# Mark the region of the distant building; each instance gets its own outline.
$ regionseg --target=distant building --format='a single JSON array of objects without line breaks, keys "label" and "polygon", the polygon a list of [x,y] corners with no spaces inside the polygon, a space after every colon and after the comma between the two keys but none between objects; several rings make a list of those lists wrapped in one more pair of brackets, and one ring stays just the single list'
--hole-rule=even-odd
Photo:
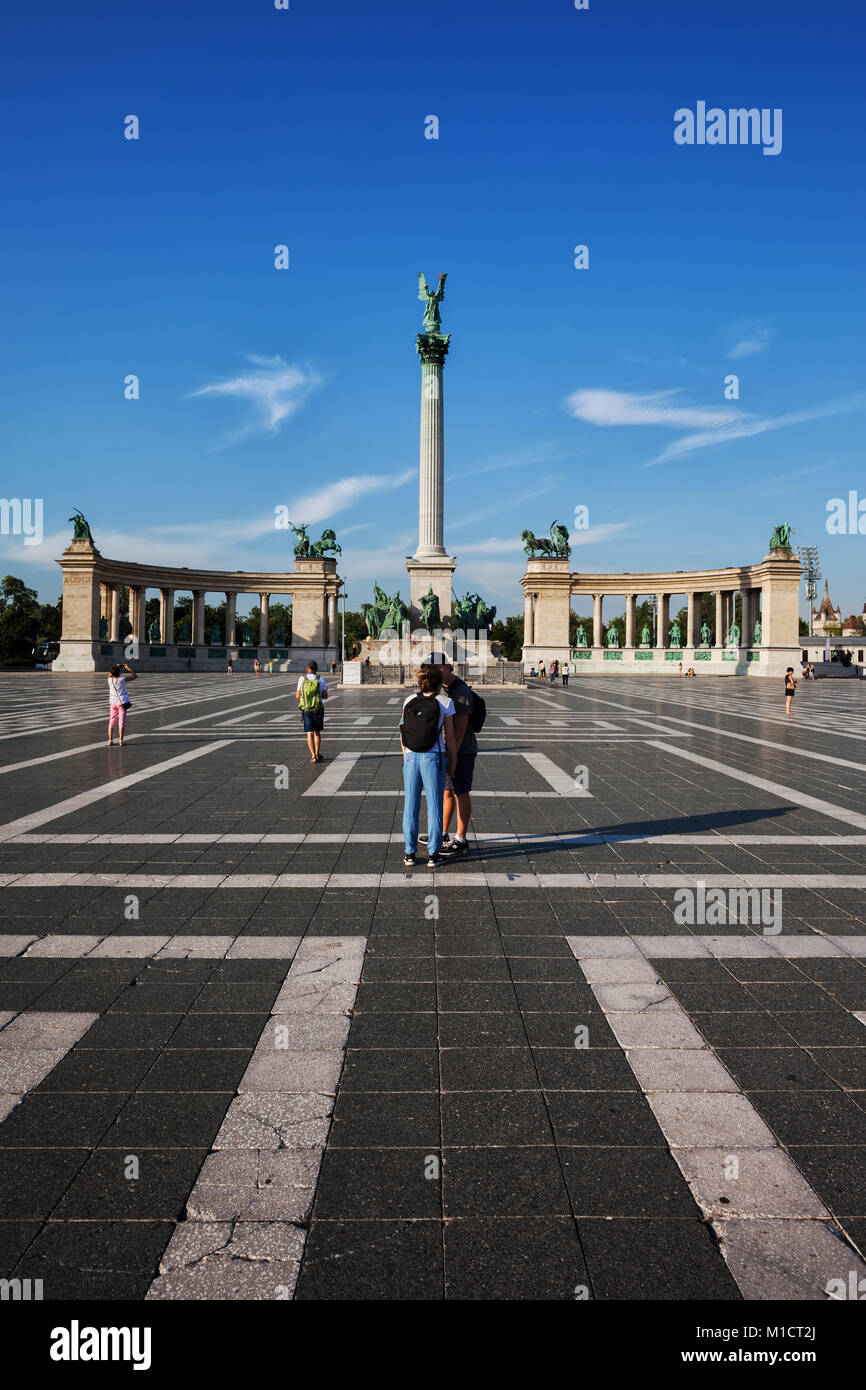
[{"label": "distant building", "polygon": [[834,609],[828,594],[828,582],[825,578],[825,591],[820,607],[812,612],[812,630],[815,635],[824,635],[832,628],[841,628],[841,611],[838,607]]}]

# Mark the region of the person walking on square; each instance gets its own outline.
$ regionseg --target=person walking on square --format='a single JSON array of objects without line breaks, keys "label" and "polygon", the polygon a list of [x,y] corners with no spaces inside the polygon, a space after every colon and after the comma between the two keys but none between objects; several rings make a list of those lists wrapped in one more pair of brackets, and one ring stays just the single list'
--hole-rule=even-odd
[{"label": "person walking on square", "polygon": [[230,655],[227,661],[227,675],[232,676],[233,674],[233,661]]},{"label": "person walking on square", "polygon": [[788,667],[786,672],[785,683],[786,716],[791,714],[792,703],[796,690],[797,682],[794,677],[794,672],[792,667]]},{"label": "person walking on square", "polygon": [[127,682],[136,680],[137,676],[125,663],[113,665],[108,678],[110,711],[108,729],[108,746],[112,746],[114,726],[118,725],[118,745],[123,746],[126,715],[131,705],[127,689]]},{"label": "person walking on square", "polygon": [[406,867],[414,867],[416,860],[421,794],[423,785],[427,808],[427,824],[428,868],[434,868],[441,863],[443,793],[446,775],[453,774],[457,760],[454,730],[454,702],[442,692],[443,676],[441,667],[423,664],[418,671],[418,693],[404,700],[400,729],[403,758],[404,806],[402,825],[405,851],[403,862]]},{"label": "person walking on square", "polygon": [[567,661],[563,663],[562,670],[562,683],[563,687],[568,687],[569,671],[569,665]]},{"label": "person walking on square", "polygon": [[319,676],[317,661],[310,661],[307,665],[305,675],[299,677],[296,693],[296,699],[303,718],[303,728],[306,735],[312,763],[321,761],[320,746],[324,720],[324,702],[328,697],[327,685],[323,677]]}]

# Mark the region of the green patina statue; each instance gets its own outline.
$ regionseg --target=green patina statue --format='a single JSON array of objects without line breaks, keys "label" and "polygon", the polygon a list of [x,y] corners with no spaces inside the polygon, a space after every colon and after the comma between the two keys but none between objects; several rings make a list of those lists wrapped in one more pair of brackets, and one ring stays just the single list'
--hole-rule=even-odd
[{"label": "green patina statue", "polygon": [[790,548],[791,535],[795,533],[789,523],[785,523],[776,526],[772,533],[769,545],[769,549],[780,548]]},{"label": "green patina statue", "polygon": [[760,646],[762,641],[762,625],[760,620],[758,620],[755,625],[754,629],[753,644],[755,646]]},{"label": "green patina statue", "polygon": [[734,621],[729,628],[727,645],[731,647],[740,647],[741,628]]},{"label": "green patina statue", "polygon": [[310,557],[323,558],[329,550],[337,554],[342,554],[341,548],[337,542],[335,532],[331,529],[325,529],[319,541],[309,544],[308,551]]},{"label": "green patina statue", "polygon": [[671,626],[669,632],[669,647],[673,649],[681,648],[682,643],[681,630],[678,622],[674,621]]},{"label": "green patina statue", "polygon": [[212,625],[210,640],[210,645],[215,646],[219,646],[221,641],[220,634],[220,630],[217,624]]},{"label": "green patina statue", "polygon": [[293,554],[297,558],[309,558],[311,555],[311,544],[307,532],[307,524],[303,524],[296,526],[290,522],[290,529],[298,538]]},{"label": "green patina statue", "polygon": [[439,275],[436,290],[431,292],[425,278],[423,272],[418,272],[418,298],[426,304],[423,317],[424,334],[437,337],[441,336],[441,319],[439,305],[444,298],[447,273]]},{"label": "green patina statue", "polygon": [[161,639],[160,624],[157,617],[152,623],[147,633],[149,643],[154,644],[158,644]]},{"label": "green patina statue", "polygon": [[105,639],[108,637],[108,621],[105,616],[101,616],[99,620],[99,639]]},{"label": "green patina statue", "polygon": [[641,631],[641,646],[645,647],[651,645],[651,630],[648,625],[644,625]]},{"label": "green patina statue", "polygon": [[578,624],[576,631],[575,644],[576,648],[586,648],[588,644],[586,630],[583,624]]},{"label": "green patina statue", "polygon": [[440,607],[438,595],[434,592],[431,585],[426,594],[421,597],[420,604],[422,615],[422,621],[425,628],[431,633],[435,627],[440,625],[441,620],[440,613]]},{"label": "green patina statue", "polygon": [[73,539],[78,540],[86,540],[93,544],[93,537],[88,523],[82,513],[77,509],[73,516],[67,519],[73,524]]},{"label": "green patina statue", "polygon": [[618,629],[612,621],[606,631],[607,642],[607,646],[611,648],[617,648],[620,646]]},{"label": "green patina statue", "polygon": [[701,640],[701,647],[709,647],[712,642],[712,632],[707,623],[703,623],[700,630]]},{"label": "green patina statue", "polygon": [[409,619],[410,615],[407,607],[400,598],[399,591],[391,598],[374,582],[374,604],[362,603],[361,609],[364,616],[368,634],[373,639],[379,638],[383,632],[389,629],[399,631],[402,622]]},{"label": "green patina statue", "polygon": [[455,598],[452,614],[452,626],[462,631],[478,631],[488,629],[494,620],[496,612],[496,606],[488,606],[479,595],[466,592],[462,599]]},{"label": "green patina statue", "polygon": [[521,532],[521,538],[524,543],[524,551],[528,557],[534,558],[536,551],[543,557],[556,558],[568,558],[571,553],[568,528],[561,524],[554,521],[549,529],[550,539],[536,537],[532,531],[527,529]]}]

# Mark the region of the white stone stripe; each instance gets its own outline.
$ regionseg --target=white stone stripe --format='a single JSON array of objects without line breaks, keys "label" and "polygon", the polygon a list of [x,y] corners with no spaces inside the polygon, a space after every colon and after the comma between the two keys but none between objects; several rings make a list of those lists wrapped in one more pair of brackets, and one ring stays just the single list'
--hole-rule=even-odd
[{"label": "white stone stripe", "polygon": [[[481,843],[513,844],[530,847],[537,844],[558,844],[568,847],[595,846],[604,844],[693,845],[722,847],[728,845],[751,846],[755,845],[857,847],[866,846],[866,835],[759,835],[716,832],[703,834],[647,834],[579,832],[545,833],[516,833],[508,831],[470,831],[471,840]],[[203,844],[358,844],[403,843],[402,833],[326,832],[258,833],[211,832],[177,832],[21,834],[9,839],[11,845]]]},{"label": "white stone stripe", "polygon": [[228,746],[231,740],[220,740],[176,756],[131,774],[105,782],[99,786],[65,799],[51,806],[0,826],[0,842],[72,813],[141,782]]},{"label": "white stone stripe", "polygon": [[637,955],[618,959],[579,957],[581,968],[657,1120],[672,1154],[696,1201],[719,1240],[720,1249],[745,1300],[825,1298],[827,1282],[856,1270],[858,1279],[866,1273],[866,1264],[840,1241],[831,1214],[670,991],[646,959]]},{"label": "white stone stripe", "polygon": [[757,958],[778,957],[790,959],[850,956],[855,958],[866,955],[866,935],[853,936],[812,934],[786,935],[782,933],[776,936],[760,936],[749,934],[723,936],[685,935],[637,935],[628,937],[566,936],[569,946],[577,959],[634,956],[659,959],[714,958]]},{"label": "white stone stripe", "polygon": [[355,873],[340,872],[257,874],[183,873],[178,874],[57,872],[0,873],[0,888],[35,888],[58,887],[105,888],[289,889],[335,886],[406,887],[424,888],[433,872],[439,885],[540,888],[581,890],[637,888],[656,890],[698,886],[747,888],[866,889],[866,874],[745,874],[727,873],[675,874],[646,873],[642,874],[498,872],[480,870],[425,869],[413,872]]},{"label": "white stone stripe", "polygon": [[650,746],[732,779],[743,782],[802,807],[810,809],[831,818],[841,820],[862,830],[866,830],[866,815],[807,794],[799,789],[757,776],[753,773],[658,740],[650,742]]},{"label": "white stone stripe", "polygon": [[319,776],[314,784],[303,793],[304,796],[329,797],[335,795],[361,756],[361,752],[353,752],[343,751],[338,753],[336,758],[331,762]]},{"label": "white stone stripe", "polygon": [[365,937],[307,937],[303,940],[224,1121],[187,1202],[185,1219],[176,1227],[147,1296],[147,1300],[203,1300],[286,1299],[295,1292],[321,1164],[342,1069],[354,1003],[366,949]]},{"label": "white stone stripe", "polygon": [[105,937],[95,935],[51,933],[38,938],[0,937],[0,955],[19,955],[13,944],[17,941],[24,942],[20,949],[23,958],[69,958],[194,959],[292,959],[301,938],[276,936],[188,935],[159,936],[151,935],[128,936],[117,934]]},{"label": "white stone stripe", "polygon": [[5,1118],[25,1096],[49,1074],[99,1017],[99,1013],[83,1012],[34,1012],[0,1014],[0,1122]]},{"label": "white stone stripe", "polygon": [[575,779],[559,767],[554,761],[544,754],[526,752],[524,756],[529,765],[547,782],[556,793],[562,796],[580,798],[591,798],[591,794],[588,790],[576,787]]}]

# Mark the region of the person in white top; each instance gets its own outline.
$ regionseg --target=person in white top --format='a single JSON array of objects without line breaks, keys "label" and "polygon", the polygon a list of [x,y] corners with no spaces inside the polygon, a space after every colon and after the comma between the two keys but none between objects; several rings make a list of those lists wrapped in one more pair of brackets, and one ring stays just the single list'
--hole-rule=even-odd
[{"label": "person in white top", "polygon": [[126,715],[130,704],[126,683],[137,679],[137,675],[125,664],[117,664],[112,667],[108,677],[110,712],[108,731],[108,746],[112,746],[113,740],[112,735],[116,723],[118,726],[118,745],[123,746]]},{"label": "person in white top", "polygon": [[568,686],[569,672],[569,666],[568,662],[564,662],[561,669],[562,680],[562,684],[565,688]]},{"label": "person in white top", "polygon": [[320,746],[324,720],[324,709],[323,702],[329,697],[325,679],[318,674],[318,667],[315,661],[307,663],[306,674],[299,678],[296,693],[296,699],[303,718],[303,728],[306,734],[312,764],[321,761]]},{"label": "person in white top", "polygon": [[438,666],[421,665],[418,675],[419,692],[404,701],[400,730],[403,755],[404,805],[402,825],[405,845],[404,866],[414,867],[417,850],[421,792],[423,787],[427,803],[428,867],[433,869],[442,862],[440,854],[443,832],[443,795],[446,771],[452,776],[456,768],[457,754],[454,727],[455,704],[442,690],[442,669]]}]

